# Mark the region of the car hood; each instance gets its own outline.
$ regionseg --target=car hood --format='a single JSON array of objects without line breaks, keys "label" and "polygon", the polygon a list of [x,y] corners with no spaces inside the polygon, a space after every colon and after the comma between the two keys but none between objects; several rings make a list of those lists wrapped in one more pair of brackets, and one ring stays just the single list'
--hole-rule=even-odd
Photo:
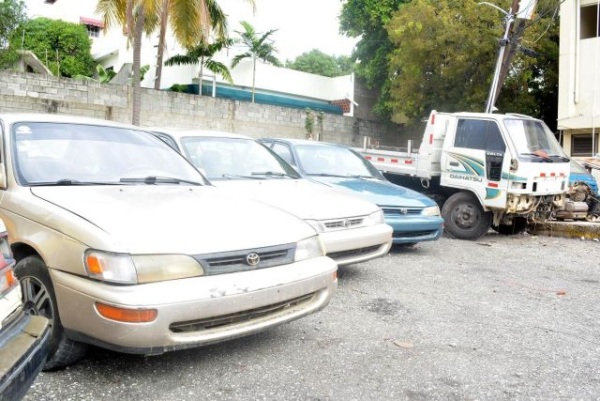
[{"label": "car hood", "polygon": [[377,204],[364,200],[350,194],[344,194],[322,185],[303,179],[276,179],[223,180],[213,181],[214,185],[221,189],[227,190],[231,195],[243,196],[260,201],[287,211],[303,219],[320,220],[337,219],[370,214],[378,210]]},{"label": "car hood", "polygon": [[423,207],[434,206],[435,202],[426,196],[410,189],[385,181],[371,179],[357,178],[331,177],[311,177],[314,181],[336,188],[341,189],[375,203],[381,207],[387,206],[406,207]]},{"label": "car hood", "polygon": [[[268,207],[261,203],[236,199],[224,195],[214,187],[137,185],[133,186],[43,187],[31,188],[34,195],[81,218],[73,220],[68,214],[61,220],[60,212],[58,216],[48,216],[42,223],[86,243],[81,237],[94,239],[94,236],[84,235],[86,231],[94,231],[94,226],[105,232],[109,240],[101,244],[112,243],[113,251],[139,253],[181,253],[194,254],[254,248],[290,243],[315,235],[315,231],[308,225],[290,214]],[[88,242],[88,246],[99,246]]]}]

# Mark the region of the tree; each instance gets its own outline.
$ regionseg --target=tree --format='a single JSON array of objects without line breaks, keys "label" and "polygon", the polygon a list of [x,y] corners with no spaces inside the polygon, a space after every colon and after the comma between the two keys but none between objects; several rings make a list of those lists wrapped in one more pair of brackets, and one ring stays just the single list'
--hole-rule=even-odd
[{"label": "tree", "polygon": [[348,60],[350,59],[346,56],[335,57],[328,55],[317,49],[313,49],[300,55],[293,61],[286,61],[286,68],[329,77],[335,77],[350,74],[352,71],[352,65]]},{"label": "tree", "polygon": [[132,112],[132,124],[136,125],[140,125],[141,103],[141,41],[144,33],[149,34],[155,30],[158,24],[158,0],[98,0],[97,12],[103,16],[104,22],[107,29],[115,25],[121,25],[126,33],[127,31],[128,42],[133,48],[132,83],[133,81]]},{"label": "tree", "polygon": [[252,103],[254,103],[255,97],[255,87],[256,65],[257,60],[277,66],[282,66],[281,62],[275,57],[276,49],[270,37],[277,30],[270,30],[263,34],[257,33],[252,25],[245,21],[241,21],[241,24],[245,31],[236,31],[240,36],[242,44],[248,48],[246,52],[235,56],[232,61],[231,67],[234,68],[244,59],[251,58],[253,63],[252,90]]},{"label": "tree", "polygon": [[78,75],[92,76],[95,64],[91,54],[91,41],[88,36],[86,28],[82,25],[63,21],[44,18],[39,18],[23,22],[10,39],[10,48],[30,50],[57,76],[72,77]]},{"label": "tree", "polygon": [[[496,48],[498,39],[503,33],[502,20],[493,8],[483,7],[475,2],[465,2],[457,0],[414,0],[401,7],[387,26],[389,37],[395,48],[390,57],[388,76],[390,81],[390,108],[414,120],[420,119],[432,109],[448,111],[484,111],[497,56]],[[513,61],[507,81],[498,103],[508,108],[504,111],[527,112],[535,116],[541,116],[534,106],[538,98],[543,99],[539,90],[551,89],[557,53],[552,51],[546,56],[553,58],[554,62],[535,60],[520,53]],[[522,43],[530,43],[532,49],[552,48],[553,37],[544,31],[553,26],[552,18],[546,18],[549,13],[539,12],[544,17],[537,20],[536,29],[526,29]],[[540,6],[559,6],[555,0],[540,1]],[[511,4],[506,0],[501,5],[507,7]],[[537,87],[538,94],[531,88]]]},{"label": "tree", "polygon": [[20,25],[27,20],[26,10],[23,1],[19,0],[5,0],[0,3],[0,67],[11,65],[18,60],[17,48],[9,46],[10,38]]},{"label": "tree", "polygon": [[203,68],[205,67],[214,74],[218,74],[231,83],[233,82],[230,72],[226,65],[213,59],[212,57],[221,50],[230,46],[234,43],[233,39],[226,38],[213,43],[202,42],[190,49],[183,55],[176,55],[168,59],[164,64],[168,66],[175,65],[200,64],[199,78],[203,78]]},{"label": "tree", "polygon": [[373,89],[379,92],[379,99],[375,107],[375,113],[384,118],[390,118],[391,112],[389,101],[388,57],[393,48],[388,36],[385,26],[391,19],[393,14],[403,4],[410,2],[410,0],[348,0],[343,3],[340,19],[340,31],[351,37],[360,37],[352,57],[353,61],[357,61],[354,70],[357,76],[365,81],[368,88]]}]

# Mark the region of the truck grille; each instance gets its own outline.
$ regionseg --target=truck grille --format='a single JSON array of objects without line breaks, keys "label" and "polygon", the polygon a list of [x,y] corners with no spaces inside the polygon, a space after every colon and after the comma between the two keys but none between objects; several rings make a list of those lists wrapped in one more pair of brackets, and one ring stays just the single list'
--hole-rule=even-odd
[{"label": "truck grille", "polygon": [[311,293],[306,295],[277,303],[268,305],[261,307],[240,312],[207,318],[191,321],[174,323],[170,325],[170,330],[175,333],[195,332],[231,326],[242,323],[282,313],[289,309],[305,304],[310,303],[315,295],[315,293]]},{"label": "truck grille", "polygon": [[230,252],[226,252],[210,254],[194,255],[194,259],[200,263],[204,270],[204,275],[212,275],[260,269],[288,264],[293,262],[295,253],[295,244],[284,245],[254,249],[250,249]]}]

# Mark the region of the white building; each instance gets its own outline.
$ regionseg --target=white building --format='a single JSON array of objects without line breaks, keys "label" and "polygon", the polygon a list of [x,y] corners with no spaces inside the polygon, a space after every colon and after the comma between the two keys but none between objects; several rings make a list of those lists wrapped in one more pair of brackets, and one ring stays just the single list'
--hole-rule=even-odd
[{"label": "white building", "polygon": [[[562,134],[564,150],[574,158],[589,157],[599,152],[600,114],[600,30],[598,18],[599,0],[566,0],[561,3],[560,12],[560,42],[558,127]],[[600,178],[600,172],[595,171],[596,178]]]},{"label": "white building", "polygon": [[[256,103],[267,103],[291,107],[320,109],[343,112],[347,115],[353,115],[354,101],[354,75],[330,78],[257,63],[255,90],[257,94]],[[105,27],[101,16],[95,12],[98,0],[25,0],[30,18],[45,17],[86,25],[93,42],[92,57],[106,68],[118,71],[124,66],[132,63],[133,59],[132,52],[121,27]],[[217,97],[222,92],[227,96],[242,100],[250,94],[252,86],[252,61],[247,59],[230,71],[235,85],[230,85],[220,77],[206,76],[206,68],[203,83],[205,91],[212,92],[211,87],[215,87]],[[184,66],[163,67],[160,88],[167,89],[176,84],[190,84],[199,76],[200,68],[197,64]],[[150,69],[142,82],[143,87],[153,88],[156,77],[156,64],[158,40],[158,31],[143,40],[141,57],[142,65],[149,65]],[[169,33],[163,60],[178,54],[186,53]],[[244,49],[235,49],[222,52],[216,59],[229,67],[236,50],[243,53]]]}]

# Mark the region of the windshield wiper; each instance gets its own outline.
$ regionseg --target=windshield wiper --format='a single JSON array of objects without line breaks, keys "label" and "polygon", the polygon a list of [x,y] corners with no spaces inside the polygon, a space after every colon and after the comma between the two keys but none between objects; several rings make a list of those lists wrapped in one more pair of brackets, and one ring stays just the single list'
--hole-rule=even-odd
[{"label": "windshield wiper", "polygon": [[26,184],[29,186],[84,186],[105,185],[122,185],[118,182],[111,182],[89,181],[81,181],[73,179],[61,179],[56,181],[38,182],[33,182]]},{"label": "windshield wiper", "polygon": [[352,177],[348,175],[333,174],[325,173],[312,173],[307,175],[311,176],[330,177],[334,177],[345,178]]},{"label": "windshield wiper", "polygon": [[199,182],[174,177],[152,176],[147,176],[145,177],[126,177],[119,180],[122,183],[143,183],[148,185],[161,184],[188,184],[201,186],[203,184]]},{"label": "windshield wiper", "polygon": [[561,155],[555,154],[549,154],[548,157],[553,158],[557,158],[564,162],[569,162],[570,160],[569,158]]},{"label": "windshield wiper", "polygon": [[520,155],[529,156],[534,156],[541,159],[544,162],[548,162],[552,163],[554,161],[548,156],[543,156],[539,154],[535,153],[520,153]]},{"label": "windshield wiper", "polygon": [[270,171],[267,171],[263,172],[252,172],[251,175],[254,176],[258,176],[277,177],[281,177],[279,178],[287,177],[291,177],[293,178],[294,177],[290,175],[286,173],[285,173]]},{"label": "windshield wiper", "polygon": [[354,175],[350,174],[346,177],[361,179],[376,179],[378,178],[371,175]]}]

